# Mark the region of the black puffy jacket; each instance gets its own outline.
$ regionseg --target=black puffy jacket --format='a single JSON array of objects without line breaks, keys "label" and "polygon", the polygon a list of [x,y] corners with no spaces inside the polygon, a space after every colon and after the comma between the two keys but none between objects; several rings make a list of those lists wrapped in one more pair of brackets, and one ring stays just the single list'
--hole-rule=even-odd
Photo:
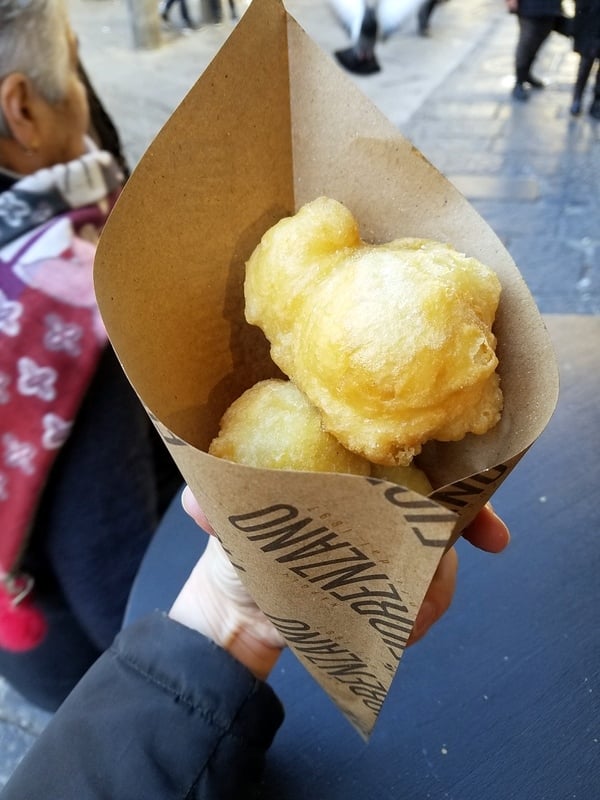
[{"label": "black puffy jacket", "polygon": [[600,57],[600,0],[576,0],[575,7],[576,11],[573,28],[574,40],[574,50],[577,52],[587,56]]},{"label": "black puffy jacket", "polygon": [[228,798],[253,798],[262,771],[265,754],[283,718],[282,707],[271,688],[253,677],[241,664],[206,638],[157,612],[125,629],[71,693],[0,793],[1,800],[48,800],[52,798],[76,798],[80,800],[221,800]]},{"label": "black puffy jacket", "polygon": [[535,17],[560,16],[562,13],[562,0],[519,0],[518,5],[518,15],[525,17]]}]

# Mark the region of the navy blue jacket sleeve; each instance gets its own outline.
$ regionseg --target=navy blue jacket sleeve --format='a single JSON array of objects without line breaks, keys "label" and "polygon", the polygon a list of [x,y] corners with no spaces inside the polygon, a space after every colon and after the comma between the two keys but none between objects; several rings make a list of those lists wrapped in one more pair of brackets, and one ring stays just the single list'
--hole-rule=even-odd
[{"label": "navy blue jacket sleeve", "polygon": [[282,706],[270,687],[254,678],[242,665],[206,638],[157,612],[124,630],[67,698],[0,794],[2,800],[47,800],[53,798],[144,800],[251,798],[259,783],[266,751],[283,719]]}]

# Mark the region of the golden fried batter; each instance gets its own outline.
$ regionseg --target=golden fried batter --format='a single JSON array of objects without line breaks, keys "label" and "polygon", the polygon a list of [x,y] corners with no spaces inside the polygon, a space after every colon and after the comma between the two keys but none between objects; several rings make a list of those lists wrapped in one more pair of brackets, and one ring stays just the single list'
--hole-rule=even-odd
[{"label": "golden fried batter", "polygon": [[427,496],[434,490],[425,472],[419,468],[413,462],[407,466],[389,466],[373,464],[371,471],[372,476],[378,478],[397,484],[417,492],[422,495]]},{"label": "golden fried batter", "polygon": [[247,263],[245,289],[247,321],[261,327],[270,342],[272,359],[321,412],[324,427],[348,449],[376,463],[407,465],[427,440],[455,441],[469,432],[483,434],[498,421],[502,405],[492,327],[500,295],[500,282],[491,269],[440,242],[405,238],[381,245],[362,243],[354,217],[341,203],[320,197],[269,229]]},{"label": "golden fried batter", "polygon": [[231,404],[223,416],[218,436],[212,441],[209,450],[212,455],[246,465],[264,468],[345,473],[376,477],[401,485],[427,496],[433,489],[425,474],[413,464],[406,467],[386,467],[371,464],[361,457],[347,450],[331,435],[323,430],[319,412],[310,403],[304,394],[291,382],[274,379],[259,382]]},{"label": "golden fried batter", "polygon": [[291,382],[275,379],[259,382],[230,405],[221,421],[219,434],[211,443],[209,451],[212,455],[245,465],[265,468],[370,475],[371,464],[360,456],[348,451],[331,435],[323,430],[319,413],[310,403],[304,394]]}]

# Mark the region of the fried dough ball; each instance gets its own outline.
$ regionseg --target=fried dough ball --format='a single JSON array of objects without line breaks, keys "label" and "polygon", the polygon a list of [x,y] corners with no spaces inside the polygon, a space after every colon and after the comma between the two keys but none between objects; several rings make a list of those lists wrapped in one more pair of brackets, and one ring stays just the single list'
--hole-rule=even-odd
[{"label": "fried dough ball", "polygon": [[348,451],[331,435],[322,428],[320,414],[311,404],[303,393],[291,382],[277,379],[260,381],[233,402],[222,417],[218,436],[211,442],[209,453],[218,457],[249,466],[275,469],[346,473],[362,475],[370,475],[371,464],[360,456]]},{"label": "fried dough ball", "polygon": [[304,394],[291,382],[275,379],[259,382],[230,405],[222,418],[218,435],[211,443],[208,453],[237,463],[265,468],[354,474],[377,477],[403,486],[427,496],[433,489],[424,472],[412,464],[406,467],[384,467],[371,464],[361,457],[345,449],[334,437],[323,430],[319,413],[310,403]]},{"label": "fried dough ball", "polygon": [[281,220],[266,233],[247,263],[245,291],[247,321],[260,327],[270,342],[272,359],[321,412],[324,427],[348,449],[379,465],[408,465],[427,440],[458,441],[468,433],[483,434],[498,422],[502,404],[492,327],[500,295],[500,282],[492,270],[443,243],[418,239],[401,239],[382,245],[370,245],[360,240],[356,221],[344,205],[324,197],[304,205],[296,215]]},{"label": "fried dough ball", "polygon": [[373,464],[371,471],[372,477],[379,478],[402,486],[412,490],[426,497],[434,490],[425,472],[416,466],[414,462],[407,466],[388,466]]}]

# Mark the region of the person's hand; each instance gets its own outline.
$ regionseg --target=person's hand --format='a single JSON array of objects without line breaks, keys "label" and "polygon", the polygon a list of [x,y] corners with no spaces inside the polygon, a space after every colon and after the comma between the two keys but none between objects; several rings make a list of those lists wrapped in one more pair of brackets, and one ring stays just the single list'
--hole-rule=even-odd
[{"label": "person's hand", "polygon": [[[450,607],[455,590],[458,565],[458,558],[455,548],[451,548],[441,559],[417,616],[411,635],[407,644],[409,646],[419,641]],[[463,537],[476,547],[491,553],[499,553],[508,545],[510,538],[508,528],[488,504],[479,513],[463,533]]]},{"label": "person's hand", "polygon": [[[285,643],[276,630],[258,608],[244,587],[214,536],[209,543],[210,550],[206,560],[201,559],[190,579],[205,583],[215,583],[218,589],[214,596],[225,594],[225,602],[214,610],[223,614],[232,604],[236,615],[239,611],[251,626],[257,625],[256,629],[270,646],[283,647]],[[455,591],[458,562],[456,548],[451,548],[441,559],[419,611],[407,646],[414,644],[421,639],[449,608]],[[509,544],[510,536],[507,527],[488,504],[479,513],[461,535],[476,547],[491,553],[499,553]],[[182,500],[184,508],[201,527],[210,534],[215,533],[188,486],[185,488]],[[198,602],[207,602],[197,592]],[[223,644],[225,637],[221,636],[217,643]],[[276,650],[271,666],[279,655]]]},{"label": "person's hand", "polygon": [[[246,590],[216,537],[211,535],[205,550],[171,608],[169,616],[179,622],[207,636],[245,665],[257,677],[264,680],[271,670],[285,645],[285,640],[260,610]],[[182,498],[184,510],[208,533],[215,534],[190,489],[186,486]]]}]

